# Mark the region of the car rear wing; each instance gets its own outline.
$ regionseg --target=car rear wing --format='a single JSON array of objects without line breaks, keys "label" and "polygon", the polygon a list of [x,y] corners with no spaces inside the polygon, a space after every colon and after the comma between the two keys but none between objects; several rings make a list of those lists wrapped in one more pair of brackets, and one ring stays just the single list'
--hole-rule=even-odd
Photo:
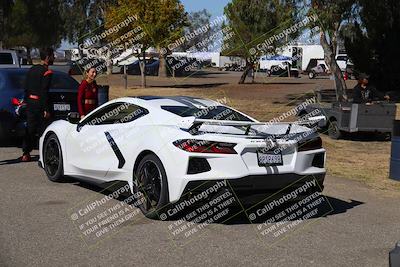
[{"label": "car rear wing", "polygon": [[239,127],[245,127],[246,129],[244,134],[247,135],[249,134],[252,127],[255,126],[263,126],[267,127],[277,125],[283,125],[288,127],[286,133],[289,134],[293,125],[311,126],[312,127],[316,125],[323,128],[326,124],[326,116],[317,116],[315,117],[311,117],[306,120],[302,121],[288,122],[264,122],[242,121],[235,121],[219,120],[203,119],[199,119],[195,117],[191,117],[183,118],[178,122],[180,128],[192,133],[197,133],[202,125],[228,126]]}]

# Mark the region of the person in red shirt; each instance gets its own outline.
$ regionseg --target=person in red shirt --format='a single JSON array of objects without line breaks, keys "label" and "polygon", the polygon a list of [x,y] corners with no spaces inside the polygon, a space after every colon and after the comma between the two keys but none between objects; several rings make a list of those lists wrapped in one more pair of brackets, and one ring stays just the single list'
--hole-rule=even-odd
[{"label": "person in red shirt", "polygon": [[97,73],[95,68],[90,68],[85,71],[85,79],[81,83],[78,90],[78,110],[81,117],[82,118],[96,108],[98,104],[98,87],[95,80]]}]

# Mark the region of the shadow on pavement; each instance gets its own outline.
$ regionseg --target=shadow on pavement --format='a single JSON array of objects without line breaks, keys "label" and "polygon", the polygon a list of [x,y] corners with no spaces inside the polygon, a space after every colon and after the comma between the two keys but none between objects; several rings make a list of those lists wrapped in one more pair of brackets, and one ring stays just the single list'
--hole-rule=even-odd
[{"label": "shadow on pavement", "polygon": [[[225,218],[229,218],[222,221],[217,220],[211,224],[235,225],[242,224],[263,224],[266,220],[265,216],[261,216],[256,219],[250,220],[248,216],[252,212],[265,206],[266,201],[263,201],[258,204],[242,206],[237,205],[229,206],[229,214]],[[333,197],[319,194],[319,197],[324,199],[325,206],[318,204],[312,208],[318,207],[319,211],[315,214],[304,220],[306,220],[331,216],[343,213],[365,203],[355,200],[346,201]],[[82,181],[75,181],[72,181],[74,185],[106,195],[112,194],[116,190],[126,185],[127,184],[123,182],[99,184],[93,184]],[[184,220],[190,222],[197,222],[193,216],[192,219],[186,220],[193,211],[200,207],[203,203],[187,209],[183,210],[176,216],[167,217],[169,218],[165,221],[175,221]],[[301,199],[299,200],[296,199],[276,208],[271,209],[266,216],[269,218],[273,218],[280,214],[296,203],[300,203]],[[115,198],[113,198],[119,201],[124,201],[131,194],[122,194]],[[276,223],[282,221],[294,221],[298,218],[291,220],[283,217],[274,221]],[[305,207],[306,203],[302,206]],[[308,204],[312,204],[310,201]]]},{"label": "shadow on pavement", "polygon": [[[20,158],[16,158],[18,159],[12,159],[0,161],[0,166],[3,165],[8,165],[19,164],[23,164],[26,162],[22,162],[21,163]],[[32,156],[32,158],[31,162],[37,162],[39,160],[39,156],[35,155],[36,156]]]},{"label": "shadow on pavement", "polygon": [[[330,204],[332,208],[331,210],[327,210],[318,213],[314,216],[310,217],[309,219],[314,218],[312,219],[331,216],[343,213],[345,213],[349,210],[365,203],[355,200],[350,200],[350,202],[345,201],[335,198],[327,196],[324,196]],[[221,224],[229,225],[246,224],[254,223],[252,224],[259,224],[265,222],[265,218],[260,218],[252,221],[252,223],[248,217],[248,211],[247,214],[243,211],[238,211],[239,213],[237,215]],[[286,209],[289,205],[274,210],[268,217],[274,217],[279,214]],[[275,222],[285,221],[283,220],[277,220]],[[291,219],[287,221],[292,221]]]}]

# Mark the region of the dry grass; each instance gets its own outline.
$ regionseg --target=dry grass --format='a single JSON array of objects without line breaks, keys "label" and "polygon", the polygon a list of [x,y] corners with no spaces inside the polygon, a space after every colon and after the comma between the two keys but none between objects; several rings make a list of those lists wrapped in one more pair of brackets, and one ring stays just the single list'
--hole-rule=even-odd
[{"label": "dry grass", "polygon": [[400,183],[388,179],[389,173],[390,151],[390,142],[363,141],[333,140],[326,136],[323,136],[324,147],[327,149],[327,169],[328,173],[334,176],[338,176],[362,181],[371,186],[378,189],[400,189]]},{"label": "dry grass", "polygon": [[[259,84],[247,85],[237,85],[237,74],[219,74],[196,78],[177,79],[167,78],[149,77],[148,81],[150,88],[143,89],[139,87],[140,80],[138,76],[129,77],[129,90],[123,89],[123,81],[120,75],[114,75],[110,78],[102,77],[97,82],[111,85],[110,98],[125,96],[154,95],[161,95],[165,96],[178,95],[194,96],[213,99],[226,98],[229,105],[250,115],[261,121],[267,121],[293,108],[293,102],[298,98],[316,89],[332,87],[331,81],[324,79],[319,80],[276,78],[258,79]],[[390,142],[369,141],[333,140],[322,134],[324,145],[327,151],[327,169],[329,175],[337,176],[362,181],[375,189],[400,189],[400,183],[388,179],[390,152]],[[349,81],[348,87],[354,86],[354,81]]]}]

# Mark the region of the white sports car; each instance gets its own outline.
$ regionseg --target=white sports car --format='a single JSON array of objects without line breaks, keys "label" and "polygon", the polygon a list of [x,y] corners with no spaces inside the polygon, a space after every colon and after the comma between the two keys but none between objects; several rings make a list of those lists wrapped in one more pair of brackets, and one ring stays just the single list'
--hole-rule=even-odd
[{"label": "white sports car", "polygon": [[203,182],[227,180],[232,187],[239,192],[254,194],[275,191],[294,184],[305,176],[313,176],[322,187],[325,175],[325,153],[319,135],[306,126],[317,118],[310,118],[305,122],[283,123],[262,123],[236,110],[215,101],[191,97],[168,97],[147,96],[115,99],[97,108],[80,121],[73,112],[67,121],[62,120],[53,122],[46,130],[40,139],[40,154],[39,165],[43,167],[50,181],[61,181],[65,175],[97,183],[123,181],[128,183],[132,192],[145,195],[147,200],[140,207],[144,214],[150,216],[158,209],[169,203],[175,203],[187,192]]}]

